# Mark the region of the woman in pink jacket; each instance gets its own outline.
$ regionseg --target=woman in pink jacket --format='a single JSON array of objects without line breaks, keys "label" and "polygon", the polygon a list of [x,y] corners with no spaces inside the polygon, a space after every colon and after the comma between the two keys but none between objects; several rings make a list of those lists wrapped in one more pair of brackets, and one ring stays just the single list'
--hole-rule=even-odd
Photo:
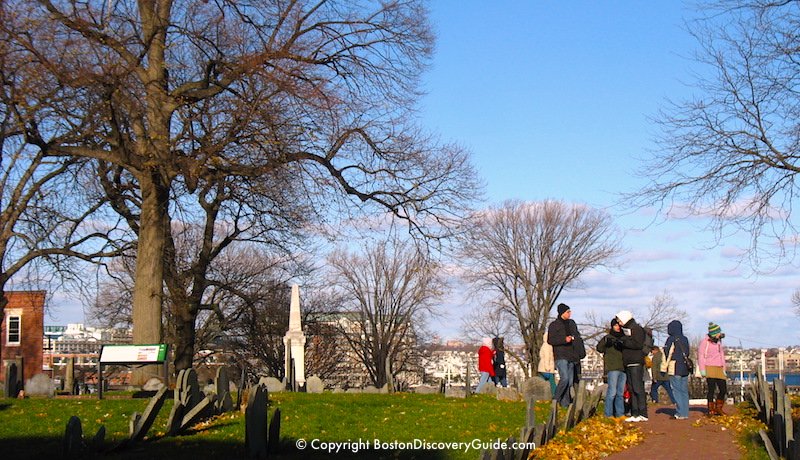
[{"label": "woman in pink jacket", "polygon": [[[722,341],[725,335],[722,332],[720,326],[712,322],[709,322],[708,329],[708,334],[701,341],[698,348],[698,364],[702,376],[706,377],[708,389],[707,393],[708,415],[724,415],[723,408],[727,391],[726,361]],[[715,399],[715,390],[718,390],[718,394]]]}]

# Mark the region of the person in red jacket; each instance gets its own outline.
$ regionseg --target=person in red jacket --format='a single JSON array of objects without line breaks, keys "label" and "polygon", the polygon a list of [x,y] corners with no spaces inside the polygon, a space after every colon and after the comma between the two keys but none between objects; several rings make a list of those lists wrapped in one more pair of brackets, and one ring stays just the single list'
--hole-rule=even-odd
[{"label": "person in red jacket", "polygon": [[478,369],[480,373],[480,379],[475,392],[479,394],[482,388],[491,378],[495,376],[493,360],[494,354],[492,340],[491,338],[483,338],[483,344],[478,351]]}]

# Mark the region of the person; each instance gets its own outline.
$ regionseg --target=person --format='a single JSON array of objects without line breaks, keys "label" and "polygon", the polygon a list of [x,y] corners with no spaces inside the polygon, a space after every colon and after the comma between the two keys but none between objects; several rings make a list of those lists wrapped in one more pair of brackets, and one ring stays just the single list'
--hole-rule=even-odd
[{"label": "person", "polygon": [[[726,362],[724,348],[722,344],[723,334],[720,326],[710,321],[708,327],[708,334],[701,341],[698,348],[698,364],[701,376],[706,377],[707,385],[707,415],[711,416],[716,415],[724,415],[723,408],[727,391]],[[716,389],[718,392],[716,398],[714,397]]]},{"label": "person", "polygon": [[622,340],[622,353],[626,376],[631,392],[631,415],[625,422],[639,422],[648,421],[647,404],[647,397],[644,384],[644,348],[646,332],[635,320],[631,311],[624,310],[617,313],[616,318],[621,325],[625,336]]},{"label": "person", "polygon": [[666,362],[674,361],[674,368],[670,374],[670,382],[676,407],[675,419],[684,420],[689,418],[689,401],[688,378],[690,373],[688,369],[687,362],[689,351],[689,342],[683,333],[682,323],[677,320],[673,320],[668,325],[667,331],[669,335],[664,346],[664,351]]},{"label": "person", "polygon": [[539,352],[539,362],[537,370],[540,376],[545,380],[549,382],[551,389],[551,395],[555,396],[556,392],[555,373],[555,363],[553,351],[553,347],[548,342],[548,334],[546,331],[543,336],[543,342]]},{"label": "person", "polygon": [[571,318],[571,308],[567,305],[561,302],[557,307],[558,317],[548,326],[548,343],[552,345],[555,361],[555,365],[559,375],[559,380],[554,397],[562,407],[567,407],[572,401],[572,388],[575,383],[576,365],[585,355],[585,351],[581,337],[576,324]]},{"label": "person", "polygon": [[507,375],[504,354],[504,339],[501,337],[495,337],[493,340],[493,346],[495,351],[493,364],[495,376],[493,378],[495,385],[506,387],[508,386],[507,381]]},{"label": "person", "polygon": [[611,322],[609,333],[599,341],[596,347],[597,351],[603,354],[604,372],[608,386],[606,391],[604,415],[607,417],[624,416],[625,412],[624,395],[626,379],[625,368],[623,364],[622,349],[622,341],[624,334],[618,321],[615,317]]},{"label": "person", "polygon": [[479,369],[480,375],[479,382],[476,388],[476,393],[480,393],[483,386],[495,375],[494,370],[493,359],[492,338],[484,338],[483,343],[478,352]]},{"label": "person", "polygon": [[651,399],[654,403],[659,403],[658,387],[663,387],[668,395],[672,404],[675,404],[675,399],[671,388],[669,376],[667,372],[661,372],[661,363],[665,358],[660,347],[656,346],[652,346],[652,352],[651,379],[652,381],[650,393]]}]

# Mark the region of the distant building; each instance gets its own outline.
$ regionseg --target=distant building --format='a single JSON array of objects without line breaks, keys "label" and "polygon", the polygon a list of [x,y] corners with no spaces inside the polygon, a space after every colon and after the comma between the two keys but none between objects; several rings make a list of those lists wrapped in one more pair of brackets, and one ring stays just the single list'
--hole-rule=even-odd
[{"label": "distant building", "polygon": [[42,352],[43,320],[46,294],[44,291],[9,291],[4,294],[8,302],[4,310],[3,319],[0,325],[0,337],[2,354],[0,362],[0,378],[5,379],[5,372],[6,362],[21,358],[23,363],[23,381],[28,379],[42,372],[43,361]]},{"label": "distant building", "polygon": [[132,344],[132,330],[127,328],[103,328],[88,326],[81,323],[71,323],[66,326],[46,326],[40,340],[42,345],[44,365],[45,370],[51,371],[53,376],[64,374],[63,370],[68,358],[73,358],[77,369],[96,369],[101,347],[108,344]]}]

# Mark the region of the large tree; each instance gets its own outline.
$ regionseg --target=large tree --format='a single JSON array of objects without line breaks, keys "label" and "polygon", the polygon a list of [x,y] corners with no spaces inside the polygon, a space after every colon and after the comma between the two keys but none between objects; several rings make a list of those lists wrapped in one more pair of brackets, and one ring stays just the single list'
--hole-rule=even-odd
[{"label": "large tree", "polygon": [[720,2],[706,5],[704,18],[690,24],[699,46],[696,56],[700,66],[692,83],[696,90],[692,98],[670,102],[655,118],[661,129],[658,147],[642,170],[649,183],[632,197],[638,206],[656,206],[668,214],[710,216],[712,226],[720,237],[729,234],[729,230],[742,230],[749,240],[749,249],[746,253],[755,269],[774,267],[795,255],[798,239],[798,229],[793,210],[800,187],[797,180],[800,167],[800,36],[796,33],[800,25],[800,2],[786,1],[739,0],[735,2]]},{"label": "large tree", "polygon": [[[49,156],[86,157],[118,167],[134,177],[139,196],[137,258],[133,299],[134,341],[145,344],[162,341],[161,310],[170,217],[170,191],[177,180],[193,192],[201,181],[211,181],[220,176],[258,177],[277,168],[288,168],[308,190],[307,200],[324,206],[348,195],[367,206],[376,205],[412,222],[412,228],[426,234],[456,215],[474,192],[474,174],[463,151],[440,145],[421,134],[411,118],[418,77],[431,52],[432,39],[425,9],[416,1],[371,2],[319,1],[214,2],[133,0],[39,1],[4,1],[0,26],[13,57],[26,65],[15,84],[27,97],[15,105],[29,142]],[[219,115],[212,129],[202,118],[209,112]]]},{"label": "large tree", "polygon": [[580,205],[549,200],[540,202],[508,201],[497,207],[492,207],[475,214],[468,222],[462,238],[461,253],[466,269],[465,276],[477,290],[492,294],[492,304],[488,308],[497,307],[513,320],[525,345],[528,370],[537,368],[539,351],[550,312],[564,289],[577,286],[583,273],[591,269],[610,265],[621,252],[620,241],[610,218],[605,212]]},{"label": "large tree", "polygon": [[329,256],[328,261],[331,271],[331,285],[341,296],[341,310],[336,324],[351,350],[366,369],[373,384],[379,388],[387,382],[387,364],[393,376],[408,370],[416,357],[420,332],[426,321],[434,311],[435,302],[443,295],[444,284],[440,268],[427,251],[415,246],[414,242],[394,237],[376,242],[366,242],[357,250],[338,249]]}]

